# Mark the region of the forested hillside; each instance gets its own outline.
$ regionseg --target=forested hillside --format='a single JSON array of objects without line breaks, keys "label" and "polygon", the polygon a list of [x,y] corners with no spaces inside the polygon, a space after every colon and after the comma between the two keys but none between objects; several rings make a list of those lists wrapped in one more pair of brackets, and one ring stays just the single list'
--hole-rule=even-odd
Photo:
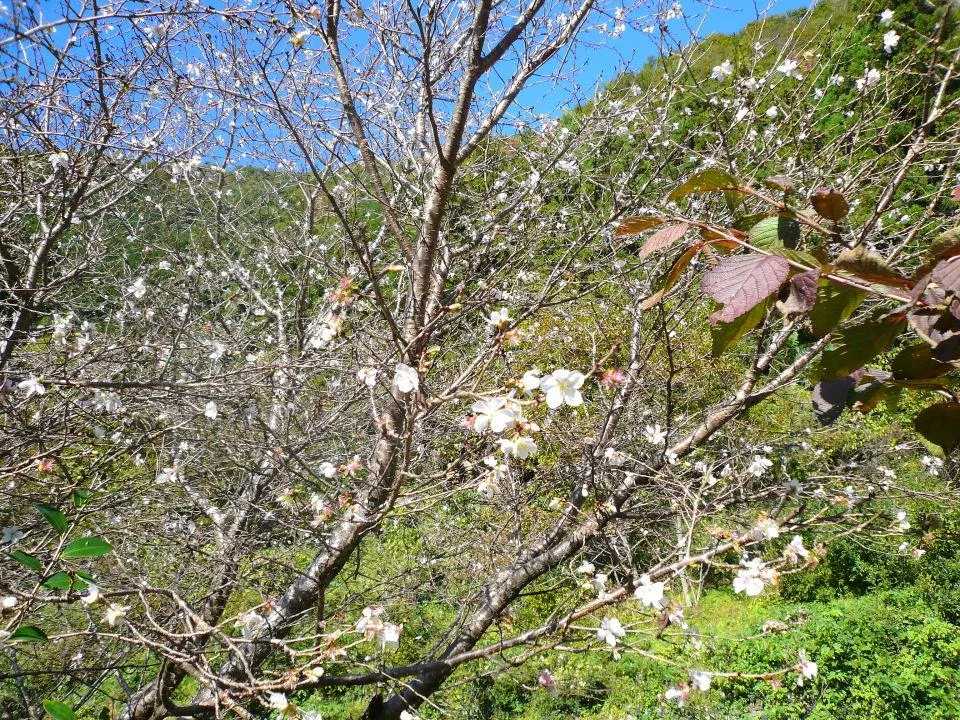
[{"label": "forested hillside", "polygon": [[[0,81],[0,407],[0,719],[292,718],[348,720],[614,718],[927,719],[960,717],[960,469],[960,173],[960,10],[952,2],[840,0],[750,22],[741,32],[681,43],[705,8],[565,2],[356,5],[121,3],[104,10],[66,1],[56,21],[23,4],[2,11],[0,53],[11,74]],[[553,59],[611,41],[627,30],[655,38],[663,51],[565,114],[547,118],[515,102],[525,84],[569,82]]]}]

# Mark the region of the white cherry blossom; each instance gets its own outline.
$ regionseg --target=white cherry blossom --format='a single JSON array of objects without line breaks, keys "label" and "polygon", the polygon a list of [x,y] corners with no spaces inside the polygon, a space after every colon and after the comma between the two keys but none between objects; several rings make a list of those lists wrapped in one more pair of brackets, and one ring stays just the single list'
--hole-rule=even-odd
[{"label": "white cherry blossom", "polygon": [[521,380],[524,390],[527,394],[531,394],[540,387],[541,383],[540,371],[535,368],[524,373]]},{"label": "white cherry blossom", "polygon": [[512,427],[522,419],[520,404],[508,397],[502,396],[477,401],[470,407],[474,414],[473,429],[479,433],[489,430],[496,433],[501,433]]},{"label": "white cherry blossom", "polygon": [[635,597],[645,606],[660,609],[666,606],[667,602],[664,592],[665,582],[652,582],[650,576],[645,574],[640,577],[640,582],[634,592]]},{"label": "white cherry blossom", "polygon": [[795,79],[799,79],[802,77],[798,70],[798,63],[792,59],[787,58],[776,68],[778,72]]},{"label": "white cherry blossom", "polygon": [[887,54],[891,54],[898,44],[900,40],[899,34],[894,30],[890,30],[883,35],[883,49]]},{"label": "white cherry blossom", "polygon": [[111,626],[115,626],[117,622],[125,617],[128,609],[127,607],[116,603],[111,603],[104,615],[104,620]]},{"label": "white cherry blossom", "polygon": [[667,431],[662,429],[658,423],[653,425],[648,425],[645,427],[644,434],[646,441],[653,445],[658,446],[666,444]]},{"label": "white cherry blossom", "polygon": [[799,662],[798,669],[800,673],[797,682],[797,686],[803,686],[805,680],[812,679],[816,677],[818,673],[818,664],[808,659],[805,648],[798,651]]},{"label": "white cherry blossom", "polygon": [[519,435],[511,439],[501,438],[497,442],[502,452],[508,457],[513,456],[521,460],[526,459],[536,454],[538,449],[537,445],[530,437]]},{"label": "white cherry blossom", "polygon": [[799,535],[795,535],[790,542],[784,549],[784,557],[794,563],[798,563],[809,556],[809,550],[804,546],[802,537]]},{"label": "white cherry blossom", "polygon": [[394,383],[398,391],[402,393],[407,393],[418,390],[420,380],[419,375],[416,369],[404,363],[397,363],[395,370]]},{"label": "white cherry blossom", "polygon": [[581,405],[583,400],[580,390],[585,380],[585,376],[581,372],[560,368],[541,380],[540,387],[541,391],[545,393],[547,405],[552,409],[556,409],[565,404],[572,407]]},{"label": "white cherry blossom", "polygon": [[713,67],[711,73],[711,79],[722,82],[726,80],[733,73],[734,69],[733,63],[728,59],[722,63]]},{"label": "white cherry blossom", "polygon": [[611,647],[615,647],[618,643],[620,638],[624,637],[626,632],[618,618],[607,617],[602,620],[600,627],[597,631],[597,638]]}]

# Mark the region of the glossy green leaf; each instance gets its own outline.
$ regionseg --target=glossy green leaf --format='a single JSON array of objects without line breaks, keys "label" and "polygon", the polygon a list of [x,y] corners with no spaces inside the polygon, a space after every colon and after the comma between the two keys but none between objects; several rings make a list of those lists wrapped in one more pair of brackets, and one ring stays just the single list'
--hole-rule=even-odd
[{"label": "glossy green leaf", "polygon": [[20,550],[16,550],[10,553],[11,558],[28,568],[37,572],[42,571],[42,564],[36,557]]},{"label": "glossy green leaf", "polygon": [[800,239],[800,223],[788,213],[782,213],[777,216],[765,218],[751,228],[748,234],[750,244],[759,249],[767,250],[780,247],[795,249]]},{"label": "glossy green leaf", "polygon": [[45,580],[42,584],[46,587],[53,589],[65,590],[66,591],[70,590],[73,584],[71,577],[68,573],[60,571],[54,574]]},{"label": "glossy green leaf", "polygon": [[55,507],[47,504],[35,504],[34,507],[44,518],[48,523],[59,534],[64,534],[68,527],[68,522],[66,516]]},{"label": "glossy green leaf", "polygon": [[113,548],[108,542],[101,538],[95,537],[90,537],[86,538],[81,538],[70,543],[65,547],[61,555],[63,559],[78,558],[87,558],[98,557],[110,553]]},{"label": "glossy green leaf", "polygon": [[76,720],[76,715],[70,706],[62,702],[50,700],[44,700],[42,704],[47,714],[54,720]]},{"label": "glossy green leaf", "polygon": [[46,642],[48,639],[46,634],[40,629],[34,626],[28,625],[22,625],[13,632],[8,639],[9,642],[17,641],[26,642]]}]

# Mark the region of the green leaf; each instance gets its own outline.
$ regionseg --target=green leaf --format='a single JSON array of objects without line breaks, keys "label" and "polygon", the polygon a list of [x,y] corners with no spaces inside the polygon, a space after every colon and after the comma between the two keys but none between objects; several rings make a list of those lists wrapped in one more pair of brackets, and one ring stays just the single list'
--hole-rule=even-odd
[{"label": "green leaf", "polygon": [[42,704],[48,715],[54,720],[76,720],[76,715],[70,706],[62,702],[50,700],[44,700]]},{"label": "green leaf", "polygon": [[61,571],[52,575],[42,583],[45,587],[62,590],[69,591],[73,584],[71,577],[68,573]]},{"label": "green leaf", "polygon": [[768,252],[783,257],[791,261],[811,268],[819,268],[822,264],[818,259],[811,254],[806,252],[787,248],[770,248]]},{"label": "green leaf", "polygon": [[36,557],[20,550],[16,550],[10,553],[11,558],[28,568],[37,572],[42,571],[42,564]]},{"label": "green leaf", "polygon": [[768,302],[762,302],[729,323],[719,322],[711,326],[712,346],[712,357],[717,357],[734,345],[741,338],[760,324],[766,316]]},{"label": "green leaf", "polygon": [[68,522],[66,516],[55,507],[47,504],[35,504],[34,507],[56,531],[59,534],[64,534],[68,527]]},{"label": "green leaf", "polygon": [[914,418],[914,426],[919,433],[929,441],[941,447],[948,454],[960,445],[960,403],[952,402],[933,405],[926,408]]},{"label": "green leaf", "polygon": [[862,302],[866,296],[866,291],[837,283],[821,278],[819,285],[817,300],[810,314],[813,333],[818,337],[822,337],[848,318]]},{"label": "green leaf", "polygon": [[874,319],[846,329],[837,335],[835,342],[823,355],[821,361],[821,380],[834,380],[850,374],[862,367],[886,349],[901,332],[905,326],[905,320],[901,318],[893,319]]},{"label": "green leaf", "polygon": [[910,288],[913,284],[904,278],[886,263],[880,255],[871,251],[864,244],[857,247],[842,251],[835,262],[836,267],[844,271],[869,282],[903,288]]},{"label": "green leaf", "polygon": [[34,626],[28,625],[19,626],[8,639],[8,641],[37,642],[46,642],[48,639],[46,634],[40,629]]},{"label": "green leaf", "polygon": [[667,201],[675,201],[687,195],[724,190],[738,190],[741,186],[739,181],[732,175],[722,170],[713,168],[695,174],[671,192],[667,197]]},{"label": "green leaf", "polygon": [[63,559],[76,558],[87,558],[98,557],[110,553],[113,548],[108,542],[101,538],[95,537],[89,537],[85,538],[81,538],[70,543],[65,547],[61,555]]},{"label": "green leaf", "polygon": [[92,495],[91,490],[79,489],[73,490],[72,497],[73,501],[76,508],[81,508],[88,502]]},{"label": "green leaf", "polygon": [[783,247],[795,249],[800,239],[800,223],[788,213],[782,213],[777,216],[765,218],[751,228],[748,234],[750,244],[759,249],[767,250]]}]

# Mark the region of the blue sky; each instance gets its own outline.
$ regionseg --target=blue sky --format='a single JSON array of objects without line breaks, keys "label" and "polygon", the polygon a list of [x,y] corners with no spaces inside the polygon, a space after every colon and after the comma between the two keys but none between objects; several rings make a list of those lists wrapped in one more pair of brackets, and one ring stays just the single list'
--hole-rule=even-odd
[{"label": "blue sky", "polygon": [[[622,71],[639,69],[648,58],[658,53],[654,37],[637,29],[629,28],[617,39],[605,38],[605,45],[564,59],[572,79],[579,88],[576,92],[581,100],[590,99],[603,84],[612,80]],[[757,18],[760,13],[779,14],[814,4],[808,0],[721,0],[714,3],[681,0],[689,25],[698,28],[701,37],[716,33],[734,33]],[[536,112],[555,117],[562,113],[565,105],[569,104],[570,87],[555,88],[533,85],[521,95],[520,102]],[[691,39],[682,22],[672,21],[669,25],[671,32],[677,34],[676,40],[685,41]],[[713,6],[707,10],[707,3]]]}]

